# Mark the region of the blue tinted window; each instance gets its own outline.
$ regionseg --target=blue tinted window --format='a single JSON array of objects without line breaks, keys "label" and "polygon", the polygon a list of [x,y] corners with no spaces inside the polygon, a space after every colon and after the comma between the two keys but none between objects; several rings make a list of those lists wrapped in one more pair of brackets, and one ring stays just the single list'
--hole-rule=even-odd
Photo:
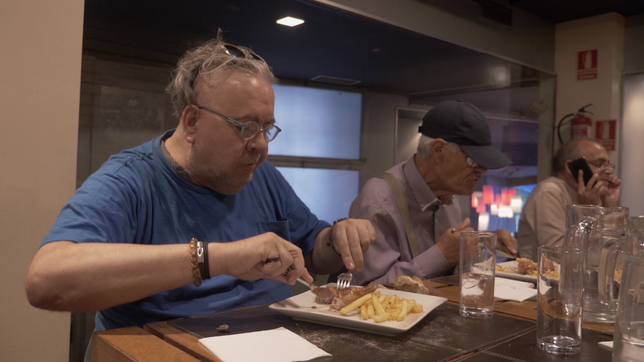
[{"label": "blue tinted window", "polygon": [[300,198],[318,218],[332,223],[332,221],[343,217],[347,217],[350,205],[357,195],[359,186],[359,172],[354,170],[339,170],[306,168],[277,167],[295,191]]},{"label": "blue tinted window", "polygon": [[278,137],[269,145],[269,154],[276,155],[328,158],[359,159],[360,151],[361,106],[362,98],[361,94],[294,86],[274,85],[275,95],[275,115],[276,123],[282,130]]}]

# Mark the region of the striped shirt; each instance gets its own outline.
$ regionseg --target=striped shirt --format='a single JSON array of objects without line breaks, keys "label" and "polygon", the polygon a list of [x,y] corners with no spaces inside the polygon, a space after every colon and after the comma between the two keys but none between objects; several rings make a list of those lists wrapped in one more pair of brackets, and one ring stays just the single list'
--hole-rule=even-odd
[{"label": "striped shirt", "polygon": [[410,216],[413,222],[419,245],[420,254],[413,259],[407,239],[404,224],[391,189],[385,180],[378,178],[373,178],[367,181],[357,198],[352,202],[349,214],[351,218],[368,219],[373,225],[376,232],[376,240],[364,255],[365,263],[364,270],[359,273],[353,272],[356,284],[365,284],[372,280],[382,284],[393,283],[398,275],[417,276],[423,280],[443,275],[452,269],[435,244],[445,231],[461,222],[460,208],[457,201],[449,205],[443,203],[436,197],[419,172],[412,158],[387,170],[399,181],[408,204]]}]

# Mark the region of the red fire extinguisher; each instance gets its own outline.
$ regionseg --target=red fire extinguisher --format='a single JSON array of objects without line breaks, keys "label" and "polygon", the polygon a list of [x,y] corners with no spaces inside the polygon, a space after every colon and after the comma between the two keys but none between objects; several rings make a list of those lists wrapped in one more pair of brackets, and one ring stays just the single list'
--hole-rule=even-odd
[{"label": "red fire extinguisher", "polygon": [[576,113],[572,113],[565,116],[559,121],[557,128],[557,132],[559,139],[560,143],[564,143],[562,139],[560,128],[564,121],[570,117],[573,117],[571,121],[571,140],[583,139],[592,137],[592,119],[586,115],[588,114],[593,115],[592,112],[586,110],[586,108],[592,105],[592,103],[587,105],[580,108]]}]

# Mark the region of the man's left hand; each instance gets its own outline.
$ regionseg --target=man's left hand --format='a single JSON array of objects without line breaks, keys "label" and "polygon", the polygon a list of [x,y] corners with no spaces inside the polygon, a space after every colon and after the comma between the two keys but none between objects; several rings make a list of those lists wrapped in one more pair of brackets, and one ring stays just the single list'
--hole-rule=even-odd
[{"label": "man's left hand", "polygon": [[350,218],[337,223],[331,228],[333,245],[334,249],[341,255],[345,267],[350,271],[355,269],[358,273],[363,270],[364,264],[363,253],[367,251],[369,247],[375,240],[375,230],[369,221],[361,219],[352,219]]},{"label": "man's left hand", "polygon": [[612,207],[617,206],[620,194],[621,186],[621,180],[616,177],[610,174],[606,179],[606,183],[607,193],[601,197],[602,202],[602,206],[607,207]]},{"label": "man's left hand", "polygon": [[516,238],[513,237],[509,231],[503,229],[499,229],[492,232],[497,235],[497,245],[496,249],[502,251],[511,255],[516,255],[518,250],[518,244]]}]

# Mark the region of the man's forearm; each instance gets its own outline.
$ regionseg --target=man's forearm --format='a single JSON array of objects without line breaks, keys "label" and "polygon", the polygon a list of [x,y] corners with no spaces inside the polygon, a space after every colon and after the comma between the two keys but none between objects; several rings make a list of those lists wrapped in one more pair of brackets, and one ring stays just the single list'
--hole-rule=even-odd
[{"label": "man's forearm", "polygon": [[60,241],[43,245],[34,258],[27,277],[26,286],[28,298],[31,304],[39,308],[54,310],[80,312],[95,311],[138,300],[157,293],[186,285],[192,282],[189,247],[185,244],[160,245],[107,244],[101,243],[79,243]]}]

